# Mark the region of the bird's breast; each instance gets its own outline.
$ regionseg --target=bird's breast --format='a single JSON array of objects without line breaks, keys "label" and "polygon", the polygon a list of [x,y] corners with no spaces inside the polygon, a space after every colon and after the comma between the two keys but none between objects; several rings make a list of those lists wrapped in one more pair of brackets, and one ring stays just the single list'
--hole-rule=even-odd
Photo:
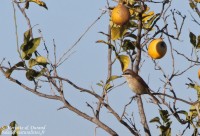
[{"label": "bird's breast", "polygon": [[143,83],[141,83],[135,79],[127,79],[127,82],[130,89],[137,94],[146,94],[147,93],[146,88],[141,84]]}]

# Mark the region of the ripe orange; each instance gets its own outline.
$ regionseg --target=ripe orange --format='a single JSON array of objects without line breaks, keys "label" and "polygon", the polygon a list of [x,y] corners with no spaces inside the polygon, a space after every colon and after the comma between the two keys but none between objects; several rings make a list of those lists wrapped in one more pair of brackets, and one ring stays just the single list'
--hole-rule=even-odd
[{"label": "ripe orange", "polygon": [[129,21],[130,17],[130,13],[127,7],[126,7],[121,3],[120,3],[112,10],[111,19],[113,22],[114,23],[118,25],[123,25]]},{"label": "ripe orange", "polygon": [[151,58],[155,59],[159,59],[161,58],[165,55],[167,51],[167,47],[164,41],[160,38],[156,39],[155,39],[151,41],[148,47],[148,53]]},{"label": "ripe orange", "polygon": [[200,68],[198,71],[198,77],[200,80]]}]

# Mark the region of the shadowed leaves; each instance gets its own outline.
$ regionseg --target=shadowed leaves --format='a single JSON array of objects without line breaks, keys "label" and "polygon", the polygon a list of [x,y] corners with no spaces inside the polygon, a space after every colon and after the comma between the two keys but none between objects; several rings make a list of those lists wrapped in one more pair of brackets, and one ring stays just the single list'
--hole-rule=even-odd
[{"label": "shadowed leaves", "polygon": [[16,68],[20,67],[24,67],[24,62],[22,61],[17,63],[16,64],[5,72],[5,75],[8,79],[12,73]]},{"label": "shadowed leaves", "polygon": [[126,70],[128,67],[130,63],[130,58],[128,56],[124,55],[118,55],[117,58],[119,61],[121,65],[122,71]]}]

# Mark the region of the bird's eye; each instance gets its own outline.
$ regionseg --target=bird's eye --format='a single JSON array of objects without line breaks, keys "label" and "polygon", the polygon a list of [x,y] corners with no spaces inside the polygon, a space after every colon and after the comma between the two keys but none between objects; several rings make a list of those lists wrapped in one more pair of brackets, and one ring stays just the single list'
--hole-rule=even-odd
[{"label": "bird's eye", "polygon": [[124,73],[124,75],[129,75],[129,73]]}]

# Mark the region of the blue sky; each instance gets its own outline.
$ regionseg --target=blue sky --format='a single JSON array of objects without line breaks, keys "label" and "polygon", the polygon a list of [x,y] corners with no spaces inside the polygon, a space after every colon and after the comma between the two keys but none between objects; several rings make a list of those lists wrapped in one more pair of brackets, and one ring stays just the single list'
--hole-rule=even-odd
[{"label": "blue sky", "polygon": [[[58,108],[62,107],[62,103],[52,100],[41,98],[29,92],[10,82],[0,73],[1,94],[0,95],[0,126],[8,124],[15,119],[19,125],[23,127],[28,126],[45,126],[45,136],[53,136],[57,135],[62,136],[74,136],[79,135],[90,136],[94,136],[94,130],[96,126],[66,109],[57,111]],[[34,29],[34,36],[39,36],[38,29],[41,29],[47,45],[53,54],[53,39],[55,39],[58,57],[60,57],[81,35],[91,24],[95,20],[99,17],[106,4],[106,0],[88,0],[79,2],[71,0],[65,1],[45,1],[49,9],[48,11],[32,3],[27,13],[31,20],[32,25],[38,24]],[[101,80],[106,80],[107,58],[106,45],[94,43],[98,40],[106,38],[97,32],[102,31],[107,32],[109,21],[107,13],[96,23],[77,45],[74,49],[75,53],[59,68],[59,72],[62,76],[70,79],[82,87],[90,89],[91,85],[97,92],[102,90],[95,84]],[[11,1],[5,0],[1,0],[0,9],[0,40],[1,46],[0,55],[0,59],[6,58],[5,65],[8,60],[12,65],[20,60],[17,53],[16,48],[15,30],[13,16],[13,11]],[[183,31],[181,37],[182,42],[173,41],[173,47],[188,55],[191,53],[191,44],[189,43],[188,32],[191,31],[198,35],[199,27],[191,20],[189,12],[193,13],[188,5],[188,0],[179,2],[172,2],[172,9],[177,9],[187,16]],[[181,77],[176,78],[173,82],[174,87],[178,96],[186,99],[190,98],[194,100],[196,99],[195,91],[188,89],[185,83],[188,82],[187,76],[198,82],[197,74],[198,66],[185,74]],[[84,111],[92,115],[91,109],[87,107],[86,102],[94,104],[94,98],[84,93],[80,93],[68,85],[65,85],[65,96],[72,104]],[[130,97],[134,95],[125,84],[109,94],[109,104],[119,113],[123,112],[123,107],[130,99]],[[149,58],[143,57],[146,60],[141,70],[140,74],[153,90],[156,90],[163,85],[158,78],[162,77],[160,72],[154,70],[153,64]],[[109,125],[121,135],[126,136],[132,135],[122,126],[103,108],[101,119]],[[19,37],[19,43],[21,44],[23,40],[23,34],[28,28],[25,19],[17,9],[17,18]],[[145,103],[145,111],[149,120],[157,115],[157,107],[149,103]],[[163,68],[169,73],[171,63],[169,51],[160,63]],[[176,70],[183,69],[190,64],[179,56],[176,56]],[[133,111],[135,116],[135,121],[140,123],[136,106],[136,101],[130,106],[128,111]],[[25,80],[24,74],[16,72],[12,75],[20,79],[28,85],[33,85]],[[184,128],[174,121],[172,132],[177,133]],[[120,63],[114,65],[113,74],[117,75],[121,74]],[[97,130],[97,136],[109,135],[99,128]],[[156,136],[159,132],[156,128],[155,124],[149,124]],[[170,33],[176,33],[173,29],[173,22],[169,20]],[[151,5],[152,10],[159,11],[159,5]],[[49,87],[43,86],[41,91],[50,92]],[[180,103],[179,105],[187,111],[189,105],[183,105]],[[143,96],[143,101],[149,97]],[[119,83],[125,80],[120,78]],[[41,45],[40,50],[44,49]]]}]

